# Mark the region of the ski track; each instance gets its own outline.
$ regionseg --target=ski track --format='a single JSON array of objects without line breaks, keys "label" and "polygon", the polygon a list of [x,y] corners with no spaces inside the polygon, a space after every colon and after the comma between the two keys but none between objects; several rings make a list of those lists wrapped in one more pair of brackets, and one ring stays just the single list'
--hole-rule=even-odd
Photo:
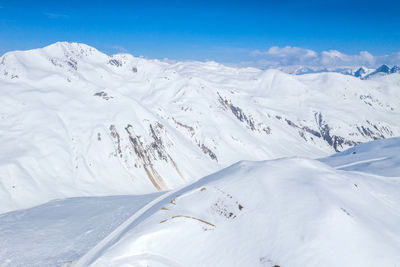
[{"label": "ski track", "polygon": [[379,157],[381,158],[370,159],[358,161],[342,165],[336,166],[335,168],[337,169],[341,169],[349,167],[360,164],[373,162],[383,160],[387,158],[385,157]]},{"label": "ski track", "polygon": [[[134,263],[135,262],[137,262],[141,260],[152,260],[156,262],[164,264],[171,267],[184,267],[184,266],[180,264],[162,256],[154,254],[144,253],[142,254],[140,254],[132,256],[128,258],[123,259],[121,263],[122,263],[128,259]],[[116,262],[117,264],[119,263],[117,262]]]}]

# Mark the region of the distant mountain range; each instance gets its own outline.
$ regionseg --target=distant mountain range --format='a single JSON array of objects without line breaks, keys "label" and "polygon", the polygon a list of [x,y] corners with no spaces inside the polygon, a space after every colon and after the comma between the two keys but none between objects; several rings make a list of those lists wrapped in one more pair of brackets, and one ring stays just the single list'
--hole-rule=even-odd
[{"label": "distant mountain range", "polygon": [[400,67],[396,65],[390,67],[384,64],[379,67],[375,69],[373,69],[362,66],[358,68],[343,67],[341,68],[327,68],[307,67],[303,66],[289,67],[284,67],[278,68],[287,73],[296,75],[300,75],[314,73],[330,72],[334,72],[353,76],[362,79],[367,79],[377,75],[388,75],[396,73],[400,73]]}]

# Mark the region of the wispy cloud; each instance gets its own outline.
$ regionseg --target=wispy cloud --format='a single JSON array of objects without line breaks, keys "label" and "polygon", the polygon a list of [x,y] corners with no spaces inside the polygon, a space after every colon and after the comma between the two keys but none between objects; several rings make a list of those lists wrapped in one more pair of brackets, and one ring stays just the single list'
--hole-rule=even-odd
[{"label": "wispy cloud", "polygon": [[333,50],[318,52],[306,48],[287,46],[283,47],[273,46],[266,50],[253,50],[250,54],[255,59],[246,63],[258,67],[266,68],[271,67],[301,66],[329,68],[336,67],[354,67],[358,66],[375,67],[381,64],[387,64],[391,65],[400,64],[400,52],[390,54],[381,56],[374,55],[367,51],[362,51],[357,54],[346,54],[337,50]]},{"label": "wispy cloud", "polygon": [[69,16],[65,14],[51,13],[44,13],[45,17],[46,16],[50,19],[68,19],[69,17]]},{"label": "wispy cloud", "polygon": [[114,46],[112,46],[112,48],[119,51],[120,52],[124,52],[125,54],[128,50],[124,47],[116,45]]}]

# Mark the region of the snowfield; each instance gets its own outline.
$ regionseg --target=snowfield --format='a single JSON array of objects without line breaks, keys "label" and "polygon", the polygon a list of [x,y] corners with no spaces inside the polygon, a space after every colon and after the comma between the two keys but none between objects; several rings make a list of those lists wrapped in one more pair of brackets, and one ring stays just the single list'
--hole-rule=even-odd
[{"label": "snowfield", "polygon": [[[396,266],[400,260],[400,175],[393,177],[378,176],[365,173],[336,170],[315,160],[300,158],[288,158],[276,160],[257,162],[241,162],[210,176],[201,179],[195,187],[163,202],[162,208],[123,236],[94,261],[93,266],[351,266]],[[396,139],[397,151],[400,147],[400,139]],[[398,169],[400,161],[391,164]]]},{"label": "snowfield", "polygon": [[[400,165],[400,138],[392,138],[363,144],[321,160],[294,157],[255,162],[243,161],[172,191],[144,196],[123,196],[69,199],[54,201],[34,208],[6,213],[0,216],[1,266],[197,266],[396,266],[400,260],[400,175],[397,171]],[[367,169],[363,167],[366,162],[371,162]]]},{"label": "snowfield", "polygon": [[170,63],[135,57],[128,54],[106,55],[87,45],[74,43],[56,43],[45,48],[7,53],[0,58],[0,213],[39,205],[54,199],[87,196],[141,194],[174,189],[224,168],[240,160],[263,160],[295,156],[315,158],[325,157],[336,151],[342,151],[359,143],[379,139],[400,136],[400,103],[399,98],[400,74],[372,77],[366,80],[337,73],[319,73],[296,76],[276,70],[265,71],[249,68],[230,68],[214,62],[184,62]]},{"label": "snowfield", "polygon": [[321,159],[321,161],[329,165],[338,169],[365,172],[386,176],[400,177],[400,152],[399,148],[400,138],[392,138],[384,140],[378,140],[358,145],[345,151],[326,158]]},{"label": "snowfield", "polygon": [[104,238],[118,226],[143,206],[156,197],[159,193],[148,195],[132,196],[88,197],[72,198],[60,200],[55,200],[39,206],[24,210],[11,212],[0,215],[0,266],[61,266],[69,264],[80,257]]}]

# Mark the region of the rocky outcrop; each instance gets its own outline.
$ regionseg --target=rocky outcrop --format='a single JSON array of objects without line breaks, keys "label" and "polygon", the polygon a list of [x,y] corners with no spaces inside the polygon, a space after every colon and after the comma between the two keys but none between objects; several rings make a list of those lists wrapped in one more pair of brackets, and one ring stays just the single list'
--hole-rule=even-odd
[{"label": "rocky outcrop", "polygon": [[222,106],[224,110],[228,110],[240,121],[246,124],[246,125],[250,130],[254,131],[263,132],[267,134],[271,134],[271,129],[270,127],[265,125],[261,122],[257,123],[255,121],[251,115],[246,115],[242,109],[238,106],[233,105],[231,101],[224,98],[218,93],[218,101]]},{"label": "rocky outcrop", "polygon": [[115,149],[114,156],[118,156],[118,157],[122,158],[121,141],[120,136],[116,129],[115,125],[110,125],[109,130],[110,130],[110,134],[113,140]]},{"label": "rocky outcrop", "polygon": [[189,134],[193,142],[200,148],[203,153],[207,155],[213,160],[218,161],[216,154],[209,148],[203,143],[202,143],[197,139],[195,135],[196,133],[193,127],[185,124],[178,121],[174,118],[172,118],[172,119],[175,124],[177,128],[182,128],[186,130]]},{"label": "rocky outcrop", "polygon": [[314,116],[321,136],[329,145],[333,147],[336,152],[340,152],[339,147],[343,150],[343,145],[352,146],[357,145],[358,143],[336,135],[331,134],[331,129],[329,125],[324,121],[321,113],[315,113]]},{"label": "rocky outcrop", "polygon": [[158,158],[167,161],[167,158],[161,146],[162,144],[158,138],[147,147],[145,147],[139,136],[136,135],[131,124],[126,126],[125,129],[129,137],[130,144],[131,144],[137,157],[141,163],[141,165],[144,169],[148,177],[154,186],[158,191],[166,190],[168,189],[164,181],[160,175],[153,166],[152,159],[152,155],[154,159],[154,151],[158,152]]},{"label": "rocky outcrop", "polygon": [[119,67],[122,66],[122,62],[116,59],[111,59],[108,61],[108,65],[109,64],[113,66]]},{"label": "rocky outcrop", "polygon": [[117,131],[114,125],[110,125],[110,134],[113,140],[115,148],[114,156],[116,156],[126,161],[130,161],[134,163],[133,166],[138,169],[143,169],[146,175],[157,190],[160,191],[169,189],[161,175],[154,165],[156,161],[161,161],[168,165],[172,166],[175,170],[177,174],[182,180],[187,181],[177,164],[167,150],[162,139],[162,135],[165,134],[163,125],[158,122],[149,125],[148,135],[143,138],[135,133],[134,128],[130,123],[124,128],[128,142],[126,152],[122,148],[123,139]]}]

